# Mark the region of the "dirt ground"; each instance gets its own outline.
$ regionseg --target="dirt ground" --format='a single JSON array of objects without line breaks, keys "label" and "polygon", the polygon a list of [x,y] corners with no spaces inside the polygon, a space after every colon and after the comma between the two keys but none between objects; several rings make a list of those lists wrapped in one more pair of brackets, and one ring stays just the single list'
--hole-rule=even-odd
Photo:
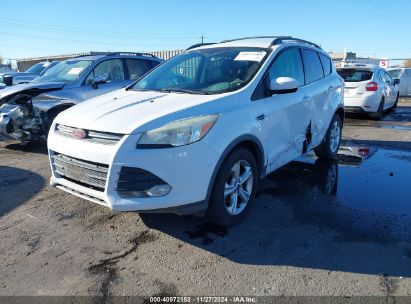
[{"label": "dirt ground", "polygon": [[99,295],[104,297],[114,295],[177,295],[182,296],[209,295],[284,295],[341,295],[345,296],[366,295],[388,296],[411,294],[411,102],[402,100],[398,109],[388,113],[380,123],[360,116],[347,116],[343,133],[344,146],[362,146],[370,150],[368,157],[362,162],[342,157],[338,163],[317,161],[310,155],[281,169],[264,179],[260,185],[257,201],[248,219],[236,227],[225,229],[207,224],[200,218],[115,212],[48,186],[50,171],[45,147],[41,144],[22,147],[15,143],[0,142],[0,295]]}]

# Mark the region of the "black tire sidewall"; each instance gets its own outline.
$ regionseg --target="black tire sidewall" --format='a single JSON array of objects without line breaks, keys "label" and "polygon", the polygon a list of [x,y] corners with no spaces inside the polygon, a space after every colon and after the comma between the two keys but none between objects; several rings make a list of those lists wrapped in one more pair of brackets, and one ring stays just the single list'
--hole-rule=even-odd
[{"label": "black tire sidewall", "polygon": [[323,142],[319,147],[315,149],[315,152],[318,157],[324,159],[336,159],[338,155],[338,147],[335,152],[331,151],[330,144],[331,129],[335,121],[338,121],[340,126],[340,139],[339,146],[341,142],[342,128],[342,123],[341,119],[339,115],[335,114],[332,119]]},{"label": "black tire sidewall", "polygon": [[[252,153],[248,150],[244,148],[237,148],[228,155],[221,166],[214,182],[213,189],[206,216],[207,220],[215,224],[228,227],[236,224],[243,220],[249,213],[254,202],[258,180],[258,173],[256,161]],[[252,168],[253,174],[253,189],[248,203],[244,210],[239,214],[234,216],[229,214],[225,208],[224,193],[225,183],[229,172],[234,164],[240,160],[244,160],[248,162]]]}]

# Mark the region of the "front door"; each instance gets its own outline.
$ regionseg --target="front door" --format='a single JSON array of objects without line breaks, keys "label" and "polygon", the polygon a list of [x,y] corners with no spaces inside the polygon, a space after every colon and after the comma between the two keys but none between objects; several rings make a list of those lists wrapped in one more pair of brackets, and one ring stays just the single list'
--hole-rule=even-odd
[{"label": "front door", "polygon": [[311,115],[311,97],[306,90],[304,83],[304,73],[300,50],[296,47],[292,47],[286,49],[280,53],[271,66],[262,83],[265,88],[265,92],[267,92],[270,80],[274,80],[280,77],[290,77],[295,79],[301,84],[296,92],[280,94],[272,94],[266,93],[264,97],[255,102],[264,102],[264,119],[261,123],[265,139],[264,142],[268,160],[267,173],[272,171],[301,155],[307,144],[306,139],[306,132],[310,123]]}]

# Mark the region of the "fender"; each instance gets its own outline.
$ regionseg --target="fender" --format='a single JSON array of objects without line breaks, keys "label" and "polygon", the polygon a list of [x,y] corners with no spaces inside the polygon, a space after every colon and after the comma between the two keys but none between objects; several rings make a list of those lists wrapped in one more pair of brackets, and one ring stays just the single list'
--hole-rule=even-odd
[{"label": "fender", "polygon": [[214,182],[219,171],[223,163],[226,158],[236,147],[241,146],[242,143],[246,144],[251,142],[258,147],[256,163],[257,162],[258,175],[261,179],[265,177],[265,171],[264,169],[266,165],[265,156],[263,146],[260,140],[256,136],[247,134],[248,135],[243,135],[237,138],[230,143],[223,152],[220,157],[213,171],[209,184],[205,201],[208,205],[211,194],[213,190]]}]

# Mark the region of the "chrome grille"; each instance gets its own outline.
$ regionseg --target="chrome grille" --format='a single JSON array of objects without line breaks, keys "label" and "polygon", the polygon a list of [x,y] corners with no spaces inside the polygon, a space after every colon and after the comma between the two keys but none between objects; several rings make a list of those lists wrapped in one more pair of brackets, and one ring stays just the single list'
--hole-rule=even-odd
[{"label": "chrome grille", "polygon": [[108,165],[100,164],[74,158],[61,154],[55,154],[51,156],[54,170],[56,173],[69,180],[84,186],[88,186],[95,189],[95,190],[104,191],[107,178],[108,170]]},{"label": "chrome grille", "polygon": [[[123,136],[122,134],[113,133],[89,130],[82,130],[85,131],[86,136],[82,139],[78,139],[81,140],[105,144],[113,145],[120,141]],[[75,139],[79,138],[75,137],[74,132],[77,128],[67,126],[59,124],[57,125],[56,126],[56,133],[60,135],[70,137]]]}]

